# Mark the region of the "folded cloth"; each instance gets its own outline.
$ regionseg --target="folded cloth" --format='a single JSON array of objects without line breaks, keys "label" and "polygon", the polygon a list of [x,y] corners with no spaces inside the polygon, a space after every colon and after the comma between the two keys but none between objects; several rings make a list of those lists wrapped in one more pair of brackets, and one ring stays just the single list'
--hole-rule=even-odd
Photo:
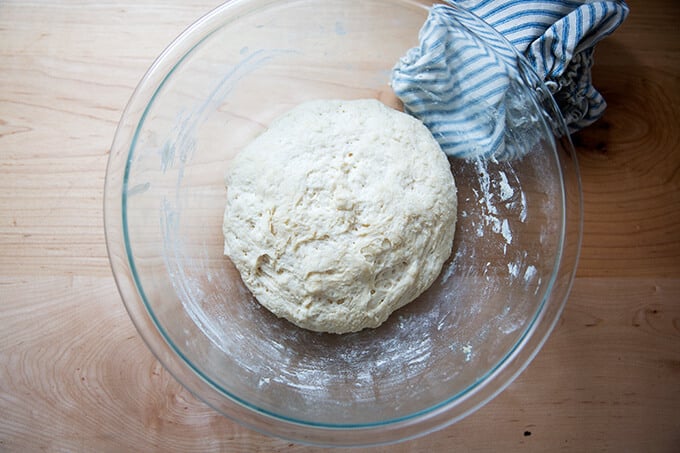
[{"label": "folded cloth", "polygon": [[536,127],[537,116],[531,113],[534,101],[528,99],[526,78],[514,51],[488,25],[501,34],[524,56],[555,99],[571,132],[589,125],[602,115],[606,107],[604,99],[591,83],[591,69],[595,44],[616,29],[628,15],[628,6],[621,0],[461,0],[449,3],[459,6],[434,5],[419,34],[420,45],[410,50],[397,64],[392,72],[391,86],[403,103],[405,111],[419,118],[427,125],[446,153],[452,156],[466,158],[484,157],[505,160],[519,157],[540,139],[540,132]]}]

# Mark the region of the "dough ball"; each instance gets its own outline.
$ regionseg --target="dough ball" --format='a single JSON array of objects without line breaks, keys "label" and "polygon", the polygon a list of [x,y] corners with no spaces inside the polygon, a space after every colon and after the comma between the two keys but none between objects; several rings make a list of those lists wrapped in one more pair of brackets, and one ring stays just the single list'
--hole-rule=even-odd
[{"label": "dough ball", "polygon": [[387,107],[375,100],[335,101],[326,100],[304,103],[285,114],[237,155],[226,177],[227,197],[223,228],[226,254],[233,262],[246,285],[262,306],[300,327],[321,332],[346,333],[379,326],[394,311],[413,300],[430,286],[451,254],[457,210],[456,188],[447,158],[427,128],[417,119]]}]

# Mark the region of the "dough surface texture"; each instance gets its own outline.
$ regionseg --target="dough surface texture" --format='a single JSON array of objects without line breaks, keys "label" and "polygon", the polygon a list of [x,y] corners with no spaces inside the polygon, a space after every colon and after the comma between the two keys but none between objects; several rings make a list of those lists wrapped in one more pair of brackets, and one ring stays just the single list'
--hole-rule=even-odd
[{"label": "dough surface texture", "polygon": [[283,115],[235,157],[226,176],[227,198],[223,227],[225,242],[224,253],[232,260],[242,279],[261,305],[300,327],[319,332],[345,333],[380,326],[393,311],[412,301],[432,284],[451,253],[456,221],[456,188],[447,158],[429,131],[419,120],[390,108],[375,100],[336,101],[325,100],[304,103]]}]

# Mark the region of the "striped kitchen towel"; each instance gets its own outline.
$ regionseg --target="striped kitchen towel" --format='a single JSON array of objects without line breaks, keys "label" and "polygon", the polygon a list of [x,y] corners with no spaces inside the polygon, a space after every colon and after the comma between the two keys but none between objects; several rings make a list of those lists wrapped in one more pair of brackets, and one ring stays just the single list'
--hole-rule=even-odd
[{"label": "striped kitchen towel", "polygon": [[459,0],[446,5],[434,5],[419,34],[420,45],[408,51],[392,71],[391,85],[395,93],[403,102],[405,111],[423,120],[448,155],[464,158],[485,157],[506,160],[520,156],[540,140],[540,130],[534,102],[526,92],[530,88],[514,50],[493,29],[498,32],[522,54],[549,90],[559,107],[571,132],[589,125],[602,115],[606,106],[604,99],[591,83],[591,69],[595,44],[616,29],[628,15],[628,7],[623,1],[579,0]]}]

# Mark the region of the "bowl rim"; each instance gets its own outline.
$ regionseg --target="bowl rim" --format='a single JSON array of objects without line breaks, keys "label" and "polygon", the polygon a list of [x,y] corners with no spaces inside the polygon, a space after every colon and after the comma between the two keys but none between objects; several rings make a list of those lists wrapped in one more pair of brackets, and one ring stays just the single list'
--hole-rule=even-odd
[{"label": "bowl rim", "polygon": [[[122,115],[115,133],[107,166],[104,193],[104,223],[108,256],[117,286],[132,322],[149,349],[170,374],[195,396],[225,416],[255,430],[298,442],[316,445],[379,445],[401,441],[421,436],[459,421],[484,405],[508,387],[534,358],[558,322],[573,283],[581,246],[583,209],[581,183],[575,151],[567,133],[567,127],[552,97],[545,98],[554,120],[563,134],[562,139],[570,174],[565,175],[565,159],[558,155],[562,211],[562,221],[559,227],[558,251],[549,283],[535,315],[524,332],[504,357],[471,386],[432,407],[400,417],[378,422],[351,424],[332,424],[293,419],[258,407],[223,389],[186,358],[165,331],[149,306],[137,273],[128,235],[126,207],[129,175],[136,142],[146,116],[158,93],[175,70],[194,49],[224,25],[230,15],[252,11],[277,3],[271,0],[233,0],[215,8],[192,24],[171,43],[153,63],[135,89]],[[528,63],[503,36],[472,13],[447,0],[446,5],[458,13],[480,21],[511,48],[539,88],[549,93]],[[573,267],[561,270],[567,274],[559,300],[550,301],[564,260],[566,246],[573,257]],[[565,176],[575,184],[576,193],[566,193]],[[413,0],[399,0],[405,4],[417,5],[427,9],[426,3]],[[567,205],[570,201],[574,205],[573,218],[567,219]],[[553,311],[546,311],[548,302],[552,303]],[[453,410],[462,406],[463,410],[452,415]],[[284,424],[273,428],[273,420]],[[567,240],[568,232],[576,237]],[[350,431],[354,436],[346,436]]]}]

